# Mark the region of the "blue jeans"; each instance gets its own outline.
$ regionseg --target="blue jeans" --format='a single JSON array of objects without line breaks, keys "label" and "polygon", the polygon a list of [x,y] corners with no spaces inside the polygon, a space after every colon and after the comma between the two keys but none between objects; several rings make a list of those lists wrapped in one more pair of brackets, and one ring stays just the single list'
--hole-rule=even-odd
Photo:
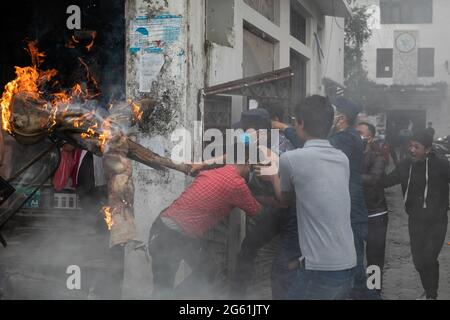
[{"label": "blue jeans", "polygon": [[273,262],[271,276],[271,280],[272,296],[273,300],[285,300],[287,295],[290,288],[297,278],[298,270],[289,268],[289,264],[293,262],[299,258],[294,259],[290,257],[283,252],[283,246],[279,253],[275,258]]},{"label": "blue jeans", "polygon": [[301,269],[299,269],[295,283],[292,286],[287,296],[287,300],[346,300],[351,290],[351,286],[354,273],[354,269],[352,269],[341,271],[316,271]]}]

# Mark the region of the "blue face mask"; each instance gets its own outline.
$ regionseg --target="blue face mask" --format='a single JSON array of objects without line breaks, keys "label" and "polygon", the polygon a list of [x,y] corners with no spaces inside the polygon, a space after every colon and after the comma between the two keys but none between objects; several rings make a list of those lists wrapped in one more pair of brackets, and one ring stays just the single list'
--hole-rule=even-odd
[{"label": "blue face mask", "polygon": [[250,145],[252,143],[252,139],[250,135],[246,133],[243,134],[239,136],[240,142],[246,145]]}]

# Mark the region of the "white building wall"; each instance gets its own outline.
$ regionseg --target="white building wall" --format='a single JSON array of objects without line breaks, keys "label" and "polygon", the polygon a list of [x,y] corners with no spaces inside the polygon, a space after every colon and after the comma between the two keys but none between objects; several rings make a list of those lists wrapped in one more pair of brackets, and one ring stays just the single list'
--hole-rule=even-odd
[{"label": "white building wall", "polygon": [[[243,28],[244,20],[276,41],[275,52],[274,70],[290,67],[290,50],[292,49],[302,55],[307,62],[306,93],[308,95],[325,93],[322,80],[325,76],[341,84],[344,82],[344,29],[344,18],[323,17],[313,0],[298,0],[310,16],[307,23],[307,30],[306,45],[290,35],[290,0],[280,0],[279,19],[274,23],[263,16],[241,0],[234,0],[234,27],[230,35],[233,39],[234,47],[229,47],[216,44],[212,44],[209,53],[209,63],[207,85],[211,86],[239,79],[244,77],[242,65],[243,61],[243,50],[244,34]],[[243,98],[233,98],[233,119],[238,120],[242,108]],[[318,33],[325,57],[320,62],[314,33]],[[317,31],[320,26],[322,32]]]},{"label": "white building wall", "polygon": [[[358,4],[371,6],[371,10],[376,13],[371,21],[373,22],[373,36],[364,49],[364,53],[365,65],[368,71],[369,78],[379,84],[389,86],[394,85],[394,78],[377,78],[377,48],[394,48],[394,33],[400,30],[417,31],[418,35],[417,48],[435,48],[435,77],[419,77],[410,84],[421,85],[430,85],[440,82],[444,82],[450,85],[450,42],[449,27],[450,1],[446,0],[433,0],[433,22],[430,24],[380,24],[380,9],[379,11],[380,0],[358,0]],[[440,105],[432,106],[424,106],[427,111],[427,121],[432,121],[438,137],[450,134],[450,91],[447,94],[447,100]],[[396,68],[394,59],[394,69]]]},{"label": "white building wall", "polygon": [[[435,77],[429,78],[419,78],[417,84],[426,85],[432,84],[438,82],[445,82],[450,83],[450,70],[445,66],[448,60],[450,64],[450,42],[449,27],[450,1],[446,0],[433,0],[433,24],[386,24],[378,25],[378,28],[373,29],[373,36],[369,42],[364,48],[365,52],[365,57],[369,78],[380,84],[393,85],[393,78],[376,78],[376,62],[377,54],[376,50],[379,48],[394,48],[394,31],[399,30],[417,30],[419,34],[418,48],[435,48]],[[380,0],[358,0],[358,3],[375,6],[379,6]]]}]

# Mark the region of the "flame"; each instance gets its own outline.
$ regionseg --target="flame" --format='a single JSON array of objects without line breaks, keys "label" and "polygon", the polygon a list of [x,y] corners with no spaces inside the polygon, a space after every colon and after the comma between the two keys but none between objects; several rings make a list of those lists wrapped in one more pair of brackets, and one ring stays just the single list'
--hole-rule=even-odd
[{"label": "flame", "polygon": [[39,51],[37,47],[37,41],[31,41],[27,43],[27,48],[25,49],[28,53],[30,55],[33,67],[37,68],[38,67],[44,62],[46,56],[45,53]]},{"label": "flame", "polygon": [[94,32],[91,32],[91,35],[92,39],[90,43],[86,46],[87,51],[89,52],[92,48],[94,44],[95,40],[97,36],[97,32],[96,31],[92,31]]},{"label": "flame", "polygon": [[131,107],[132,111],[134,114],[135,118],[137,121],[141,121],[143,115],[143,111],[141,110],[141,106],[140,106],[136,103],[132,101],[129,101],[129,103]]},{"label": "flame", "polygon": [[[57,126],[57,119],[64,118],[69,109],[69,105],[75,101],[83,101],[92,99],[100,94],[97,81],[92,75],[88,65],[83,59],[79,58],[80,62],[86,71],[86,76],[88,85],[92,85],[85,88],[79,83],[75,84],[72,88],[53,93],[49,93],[50,99],[45,99],[41,90],[43,88],[55,88],[58,83],[52,79],[58,74],[58,70],[42,70],[38,68],[45,60],[46,55],[38,50],[36,41],[31,41],[27,45],[26,51],[30,54],[32,66],[15,68],[16,74],[16,78],[7,84],[0,100],[1,112],[1,127],[5,131],[13,135],[13,130],[11,122],[12,114],[11,105],[14,95],[18,93],[25,92],[32,98],[44,100],[49,100],[49,103],[41,106],[49,112],[48,125],[47,127],[50,132]],[[108,142],[111,138],[111,125],[108,119],[101,123],[94,118],[95,111],[93,111],[77,117],[71,120],[75,128],[80,130],[80,134],[83,139],[94,139],[102,152],[105,150]],[[95,39],[96,33],[91,35]],[[92,86],[94,89],[89,92]]]},{"label": "flame", "polygon": [[65,47],[67,48],[74,49],[76,46],[80,41],[73,35],[72,36],[69,40],[68,43],[66,43]]},{"label": "flame", "polygon": [[109,231],[111,231],[114,224],[113,216],[116,212],[117,211],[115,208],[109,207],[103,207],[102,210],[104,217],[104,219],[108,228]]},{"label": "flame", "polygon": [[[100,91],[98,85],[98,83],[94,76],[93,77],[91,73],[88,65],[82,58],[78,58],[78,59],[86,71],[86,78],[88,81],[88,83],[90,83],[93,85],[94,91],[98,92]],[[91,96],[87,90],[84,94],[89,99],[91,99],[99,95],[99,93],[93,94]]]},{"label": "flame", "polygon": [[109,141],[112,137],[111,128],[111,124],[110,120],[107,120],[103,122],[102,127],[102,132],[99,136],[98,138],[99,142],[99,146],[102,153],[104,153],[106,152],[106,148]]},{"label": "flame", "polygon": [[46,82],[50,81],[57,74],[57,70],[49,70],[43,71],[37,68],[44,62],[45,54],[38,51],[35,41],[32,41],[27,44],[27,51],[31,57],[32,65],[31,67],[15,67],[16,79],[7,84],[0,100],[2,120],[2,129],[12,135],[12,128],[10,122],[11,116],[12,116],[10,107],[14,95],[20,92],[27,92],[32,98],[39,98],[40,94],[39,87]]}]

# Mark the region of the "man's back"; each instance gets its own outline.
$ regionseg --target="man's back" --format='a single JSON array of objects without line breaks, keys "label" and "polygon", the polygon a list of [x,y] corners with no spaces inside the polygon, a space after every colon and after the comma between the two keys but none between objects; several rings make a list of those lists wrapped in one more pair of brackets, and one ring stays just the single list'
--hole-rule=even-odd
[{"label": "man's back", "polygon": [[196,178],[192,184],[168,209],[163,212],[162,217],[171,219],[175,222],[183,229],[186,234],[196,237],[200,237],[213,226],[228,215],[233,208],[237,207],[243,210],[250,215],[255,215],[260,209],[260,205],[252,195],[244,179],[238,173],[233,165],[228,165],[222,168],[203,172]]},{"label": "man's back", "polygon": [[337,271],[350,269],[356,266],[356,255],[350,218],[351,204],[349,189],[350,170],[348,158],[340,151],[331,146],[327,140],[311,140],[306,143],[304,149],[289,152],[282,156],[280,163],[282,192],[287,192],[295,190],[296,196],[300,246],[306,259],[306,268],[310,270],[329,271]]},{"label": "man's back", "polygon": [[364,149],[362,140],[357,132],[354,128],[350,127],[347,130],[336,133],[330,136],[329,140],[332,145],[343,152],[349,160],[350,172],[350,179],[349,183],[350,187],[350,192],[352,204],[351,213],[352,223],[367,223],[368,217],[368,213],[365,202],[363,190],[362,176],[363,156],[363,151]]}]

